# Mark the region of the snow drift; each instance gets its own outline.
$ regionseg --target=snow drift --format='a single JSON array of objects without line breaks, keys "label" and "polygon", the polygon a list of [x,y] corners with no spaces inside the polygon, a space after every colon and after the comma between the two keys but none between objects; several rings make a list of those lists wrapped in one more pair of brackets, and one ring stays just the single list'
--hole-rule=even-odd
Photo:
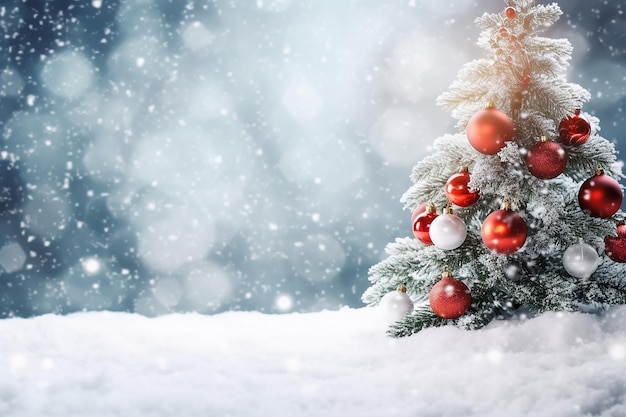
[{"label": "snow drift", "polygon": [[494,322],[482,330],[470,332],[451,327],[427,329],[409,338],[393,339],[385,335],[385,325],[376,309],[347,309],[306,314],[270,315],[247,312],[235,312],[216,315],[180,314],[151,318],[131,314],[104,312],[5,320],[0,322],[0,415],[5,417],[222,416],[407,416],[432,417],[439,416],[492,417],[539,416],[555,417],[590,416],[626,416],[626,307],[617,308],[602,317],[580,313],[548,314],[522,321]]}]

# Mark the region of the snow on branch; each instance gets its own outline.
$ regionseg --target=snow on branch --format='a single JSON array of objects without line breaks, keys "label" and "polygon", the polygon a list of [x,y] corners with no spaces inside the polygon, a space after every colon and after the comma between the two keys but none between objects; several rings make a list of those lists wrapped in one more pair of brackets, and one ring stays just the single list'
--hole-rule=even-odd
[{"label": "snow on branch", "polygon": [[532,25],[534,26],[535,31],[539,31],[541,27],[542,28],[546,28],[552,25],[557,22],[560,17],[563,13],[558,4],[554,3],[546,5],[537,5],[532,15],[533,17]]}]

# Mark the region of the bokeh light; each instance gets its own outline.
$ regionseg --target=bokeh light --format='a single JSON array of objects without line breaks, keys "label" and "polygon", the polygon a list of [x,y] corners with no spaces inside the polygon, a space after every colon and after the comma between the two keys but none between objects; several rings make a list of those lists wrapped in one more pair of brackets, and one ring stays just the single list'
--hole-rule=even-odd
[{"label": "bokeh light", "polygon": [[[195,310],[207,314],[230,310],[255,310],[276,313],[362,306],[360,295],[368,287],[367,268],[385,257],[384,246],[397,237],[410,236],[409,214],[398,201],[409,185],[410,168],[431,151],[430,146],[439,135],[456,132],[454,119],[436,105],[436,97],[447,89],[464,63],[482,56],[475,44],[479,32],[473,21],[479,14],[502,10],[502,1],[420,2],[416,1],[304,2],[285,0],[226,1],[96,0],[84,2],[10,2],[0,7],[0,48],[5,64],[0,70],[1,133],[0,250],[2,317],[93,310],[133,311],[150,316]],[[592,91],[593,99],[584,110],[601,118],[602,135],[618,143],[624,129],[624,46],[618,42],[626,25],[621,4],[579,0],[560,4],[566,14],[548,35],[568,37],[575,48],[569,78]]]}]

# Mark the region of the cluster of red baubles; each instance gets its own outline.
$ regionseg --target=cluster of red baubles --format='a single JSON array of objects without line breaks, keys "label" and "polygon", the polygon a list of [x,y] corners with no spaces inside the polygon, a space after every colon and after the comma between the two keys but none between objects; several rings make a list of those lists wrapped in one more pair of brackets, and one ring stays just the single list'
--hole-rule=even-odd
[{"label": "cluster of red baubles", "polygon": [[[483,110],[475,114],[468,122],[466,130],[468,140],[472,147],[481,153],[488,155],[496,155],[515,135],[515,127],[510,117],[490,104]],[[545,135],[542,139],[527,150],[524,158],[530,173],[539,179],[552,179],[564,172],[567,164],[567,153],[560,144],[549,140]],[[569,146],[580,146],[587,141],[591,133],[591,127],[588,121],[580,115],[580,110],[576,110],[574,115],[563,119],[559,125],[559,136],[563,144]]]},{"label": "cluster of red baubles", "polygon": [[[487,108],[475,114],[469,121],[467,125],[467,135],[469,143],[478,151],[487,155],[493,155],[497,153],[505,146],[506,142],[513,139],[515,130],[512,120],[504,113],[489,104]],[[583,183],[579,191],[578,199],[581,209],[592,217],[606,218],[611,216],[619,210],[622,200],[622,191],[617,181],[598,170],[595,175]],[[525,151],[524,159],[530,173],[540,179],[553,179],[564,172],[567,164],[567,153],[561,145],[545,137]],[[579,146],[586,143],[591,133],[590,123],[580,115],[580,110],[576,110],[574,115],[564,118],[559,125],[559,136],[562,143],[567,146]]]},{"label": "cluster of red baubles", "polygon": [[[435,206],[430,203],[421,205],[412,213],[413,232],[416,239],[426,245],[431,245],[446,250],[455,249],[461,246],[467,235],[463,221],[454,214],[448,206],[441,215],[437,214]],[[481,230],[482,239],[485,246],[496,253],[509,255],[517,251],[524,245],[528,232],[528,228],[522,217],[516,212],[510,209],[509,203],[505,202],[501,209],[495,211],[488,215],[483,222]],[[451,226],[440,230],[438,221],[444,216],[448,216],[455,219]],[[439,244],[442,240],[446,242],[452,241],[458,243],[451,245],[455,247],[445,247],[447,243]],[[455,228],[455,224],[463,225]],[[446,224],[452,222],[447,220]]]},{"label": "cluster of red baubles", "polygon": [[[461,246],[467,234],[463,221],[455,215],[449,207],[439,216],[431,203],[420,205],[412,214],[413,233],[420,242],[446,250],[455,249]],[[505,202],[501,208],[487,216],[482,225],[481,236],[485,246],[496,253],[508,255],[515,253],[524,245],[529,230],[523,218]],[[515,128],[511,119],[506,114],[489,105],[470,119],[467,126],[467,136],[470,144],[479,152],[488,155],[496,155],[515,135]],[[622,192],[618,182],[598,169],[595,174],[581,185],[578,196],[579,205],[584,212],[593,217],[608,218],[618,211],[622,202]],[[468,310],[471,304],[471,295],[466,285],[446,272],[443,278],[431,290],[429,299],[431,307],[437,316],[448,319],[458,318]],[[536,143],[525,152],[524,159],[531,174],[540,179],[552,179],[564,172],[567,164],[567,152],[560,144],[542,136],[541,141]],[[450,204],[461,207],[468,207],[477,202],[480,196],[479,191],[469,188],[470,174],[466,167],[453,176],[445,184],[445,192]],[[577,110],[574,115],[563,119],[559,126],[559,136],[562,144],[569,146],[580,146],[587,141],[591,133],[591,125]],[[607,236],[605,240],[605,253],[615,262],[626,262],[626,226],[622,222],[617,229],[617,236]],[[441,215],[450,217],[446,222],[435,222]],[[445,230],[439,227],[439,223],[446,224]]]}]

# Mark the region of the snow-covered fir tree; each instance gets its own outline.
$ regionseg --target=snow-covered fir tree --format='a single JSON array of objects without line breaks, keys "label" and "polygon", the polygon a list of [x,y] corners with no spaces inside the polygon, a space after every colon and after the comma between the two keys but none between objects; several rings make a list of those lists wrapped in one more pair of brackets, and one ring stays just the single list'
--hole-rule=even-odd
[{"label": "snow-covered fir tree", "polygon": [[557,4],[538,5],[534,0],[507,0],[503,12],[484,15],[476,20],[481,32],[478,43],[486,52],[486,57],[467,63],[447,91],[437,101],[458,120],[459,133],[442,136],[434,141],[434,153],[416,164],[410,177],[414,184],[400,199],[414,214],[414,237],[398,239],[387,246],[388,257],[370,269],[371,286],[362,296],[368,305],[382,304],[393,313],[400,309],[400,314],[388,330],[391,336],[406,336],[428,327],[450,324],[469,329],[480,328],[494,319],[510,317],[521,311],[601,311],[609,305],[626,303],[626,227],[617,227],[624,214],[620,211],[622,188],[617,181],[622,175],[614,144],[599,135],[599,120],[580,109],[590,98],[590,92],[566,79],[572,48],[568,40],[543,37],[541,33],[557,21],[562,12]]}]

